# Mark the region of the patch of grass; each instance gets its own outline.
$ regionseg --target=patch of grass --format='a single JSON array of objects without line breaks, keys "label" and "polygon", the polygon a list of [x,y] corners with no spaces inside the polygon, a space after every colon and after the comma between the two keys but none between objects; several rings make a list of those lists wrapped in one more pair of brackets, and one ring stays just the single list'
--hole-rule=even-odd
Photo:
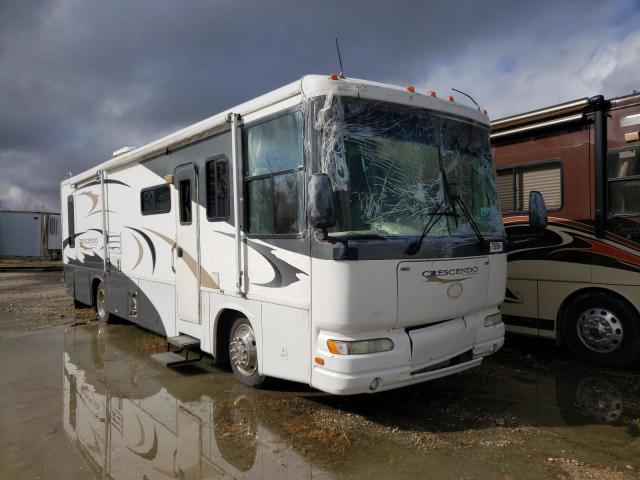
[{"label": "patch of grass", "polygon": [[146,353],[150,354],[157,353],[164,351],[167,347],[166,339],[160,336],[152,334],[145,334],[145,335],[137,339],[135,343],[136,350],[139,352]]}]

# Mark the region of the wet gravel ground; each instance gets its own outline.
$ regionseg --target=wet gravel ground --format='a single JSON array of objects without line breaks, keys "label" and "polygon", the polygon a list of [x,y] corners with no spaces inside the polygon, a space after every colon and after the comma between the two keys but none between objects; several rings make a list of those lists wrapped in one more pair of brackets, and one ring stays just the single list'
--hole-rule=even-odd
[{"label": "wet gravel ground", "polygon": [[0,377],[0,478],[245,478],[360,478],[517,479],[534,478],[567,479],[640,479],[640,369],[621,371],[592,367],[576,361],[548,342],[516,337],[508,337],[506,347],[477,368],[458,375],[399,390],[372,395],[336,397],[293,383],[273,380],[262,390],[251,390],[238,385],[229,371],[212,367],[208,356],[196,365],[172,371],[150,361],[149,354],[166,348],[163,339],[129,324],[100,325],[90,310],[73,310],[71,300],[64,295],[60,272],[0,273],[0,358],[4,372]]}]

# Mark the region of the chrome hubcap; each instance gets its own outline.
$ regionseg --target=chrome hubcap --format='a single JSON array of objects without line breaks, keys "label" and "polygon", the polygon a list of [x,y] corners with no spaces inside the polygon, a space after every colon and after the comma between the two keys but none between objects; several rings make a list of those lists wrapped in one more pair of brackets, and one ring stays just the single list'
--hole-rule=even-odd
[{"label": "chrome hubcap", "polygon": [[577,332],[580,339],[587,348],[599,353],[606,353],[611,352],[619,348],[622,343],[623,337],[623,328],[621,323],[613,313],[605,309],[599,308],[594,308],[585,311],[580,314],[577,324]]},{"label": "chrome hubcap", "polygon": [[101,318],[105,318],[104,317],[106,313],[105,306],[105,296],[104,291],[102,288],[98,289],[97,298],[97,307],[98,313]]},{"label": "chrome hubcap", "polygon": [[234,336],[231,340],[229,349],[231,361],[239,372],[246,376],[250,376],[254,374],[257,368],[257,353],[255,336],[253,330],[249,325],[243,324],[235,331]]}]

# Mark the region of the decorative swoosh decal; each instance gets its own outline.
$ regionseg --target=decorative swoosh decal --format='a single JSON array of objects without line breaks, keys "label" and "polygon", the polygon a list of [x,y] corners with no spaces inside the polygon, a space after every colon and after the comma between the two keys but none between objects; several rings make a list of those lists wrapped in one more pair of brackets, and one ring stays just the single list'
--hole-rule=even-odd
[{"label": "decorative swoosh decal", "polygon": [[156,458],[158,450],[158,440],[156,431],[154,425],[153,439],[153,443],[149,450],[146,452],[139,453],[129,447],[127,447],[131,452],[140,457],[146,460],[152,460]]},{"label": "decorative swoosh decal", "polygon": [[[254,285],[270,288],[274,288],[285,287],[291,284],[299,281],[297,274],[309,275],[307,273],[290,264],[275,256],[275,248],[266,245],[262,245],[247,239],[247,245],[258,253],[270,264],[274,271],[274,277],[270,282]],[[235,238],[235,236],[225,232],[217,231],[215,232],[226,236],[230,238]]]},{"label": "decorative swoosh decal", "polygon": [[149,247],[152,259],[152,275],[155,271],[156,259],[156,252],[155,247],[152,241],[148,235],[144,232],[138,229],[131,227],[125,226],[125,227],[139,234],[146,242]]},{"label": "decorative swoosh decal", "polygon": [[[129,188],[131,187],[127,184],[121,181],[113,179],[105,179],[105,184],[113,184],[122,185],[127,187]],[[90,182],[76,188],[75,191],[91,186],[100,184],[100,180],[94,180]]]},{"label": "decorative swoosh decal", "polygon": [[[207,287],[205,288],[219,289],[220,287],[213,279],[209,273],[201,266],[200,269],[200,278],[202,286]],[[197,262],[187,251],[183,249],[183,259],[190,270],[197,279],[196,268],[197,270]],[[146,228],[144,229],[159,237],[173,248],[177,246],[175,240],[165,235],[150,229]]]},{"label": "decorative swoosh decal", "polygon": [[99,198],[99,194],[98,194],[91,192],[83,192],[77,195],[87,196],[90,200],[91,200],[92,204],[87,216],[91,214],[94,211],[97,206]]},{"label": "decorative swoosh decal", "polygon": [[138,239],[135,235],[130,235],[133,237],[137,244],[138,248],[138,256],[135,264],[132,268],[132,270],[135,270],[140,263],[143,257],[143,249],[142,245]]}]

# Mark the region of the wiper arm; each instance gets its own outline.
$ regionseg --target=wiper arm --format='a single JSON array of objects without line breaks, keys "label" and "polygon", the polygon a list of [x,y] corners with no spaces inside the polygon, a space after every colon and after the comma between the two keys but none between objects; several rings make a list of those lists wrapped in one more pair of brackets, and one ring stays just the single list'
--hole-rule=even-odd
[{"label": "wiper arm", "polygon": [[458,203],[462,212],[469,222],[472,228],[478,239],[480,245],[484,250],[487,246],[487,243],[478,226],[474,218],[468,209],[461,196],[457,195],[453,195],[453,201]]},{"label": "wiper arm", "polygon": [[427,222],[420,237],[414,242],[410,244],[404,252],[409,255],[413,255],[417,254],[421,247],[423,241],[428,234],[431,230],[438,222],[443,216],[457,216],[456,212],[452,212],[447,210],[441,210],[444,204],[443,200],[437,204],[435,209],[431,213],[431,217]]}]

